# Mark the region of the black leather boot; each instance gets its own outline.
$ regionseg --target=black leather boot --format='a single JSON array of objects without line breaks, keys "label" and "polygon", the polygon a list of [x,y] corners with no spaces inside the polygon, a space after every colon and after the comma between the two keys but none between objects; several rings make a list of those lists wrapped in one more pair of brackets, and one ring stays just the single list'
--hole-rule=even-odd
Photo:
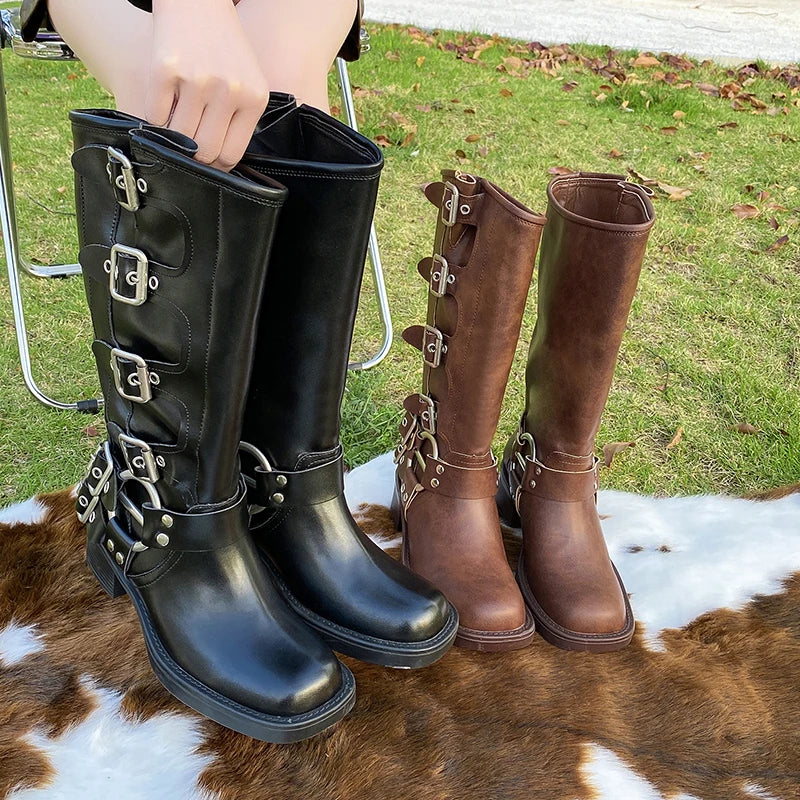
[{"label": "black leather boot", "polygon": [[276,97],[253,140],[243,163],[285,184],[289,190],[271,253],[243,437],[255,459],[245,470],[253,479],[250,502],[263,510],[253,516],[251,527],[280,590],[290,605],[338,651],[366,661],[397,667],[420,667],[439,659],[450,647],[458,628],[457,614],[441,593],[383,552],[357,527],[346,505],[343,490],[342,452],[339,440],[340,413],[357,304],[382,160],[380,150],[370,141],[320,111],[304,106],[282,111]]},{"label": "black leather boot", "polygon": [[95,334],[93,347],[102,387],[109,438],[93,459],[76,500],[80,519],[87,523],[87,560],[94,575],[113,597],[127,592],[139,617],[154,672],[167,689],[185,704],[223,725],[256,738],[278,742],[294,741],[316,734],[342,717],[354,704],[354,679],[322,640],[288,608],[269,577],[249,535],[246,496],[237,453],[253,353],[255,329],[275,220],[287,194],[284,187],[246,168],[228,175],[193,161],[193,141],[114,112],[88,111],[71,114],[76,149],[73,156],[81,246],[80,257]]}]

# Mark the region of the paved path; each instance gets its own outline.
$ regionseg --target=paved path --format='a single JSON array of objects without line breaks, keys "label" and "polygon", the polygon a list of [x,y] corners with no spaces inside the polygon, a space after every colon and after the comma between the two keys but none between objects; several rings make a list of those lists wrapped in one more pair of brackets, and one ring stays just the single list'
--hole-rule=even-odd
[{"label": "paved path", "polygon": [[377,21],[407,23],[426,28],[442,28],[493,33],[546,43],[583,42],[654,51],[665,51],[737,63],[760,58],[773,63],[800,62],[800,0],[604,0],[366,0],[366,17]]}]

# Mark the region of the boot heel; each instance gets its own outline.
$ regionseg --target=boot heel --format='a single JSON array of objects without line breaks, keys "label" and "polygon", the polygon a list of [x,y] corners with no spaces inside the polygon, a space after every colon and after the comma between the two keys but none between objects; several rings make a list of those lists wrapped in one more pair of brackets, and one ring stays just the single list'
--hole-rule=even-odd
[{"label": "boot heel", "polygon": [[517,510],[516,505],[512,497],[505,474],[505,468],[503,464],[501,467],[496,496],[496,503],[501,523],[508,527],[518,529],[521,527],[521,519]]},{"label": "boot heel", "polygon": [[90,570],[101,586],[110,597],[115,598],[125,594],[124,587],[115,574],[115,569],[106,556],[101,545],[97,543],[87,544],[86,558],[87,564]]}]

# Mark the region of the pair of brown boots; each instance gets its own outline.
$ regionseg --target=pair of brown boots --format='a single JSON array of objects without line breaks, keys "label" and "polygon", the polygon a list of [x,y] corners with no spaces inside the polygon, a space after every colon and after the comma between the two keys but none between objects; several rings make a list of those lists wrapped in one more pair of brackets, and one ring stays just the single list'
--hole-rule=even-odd
[{"label": "pair of brown boots", "polygon": [[[555,178],[548,188],[548,218],[536,214],[484,178],[444,170],[443,181],[426,186],[425,195],[439,209],[434,256],[422,260],[417,268],[430,285],[427,324],[406,329],[404,339],[424,353],[423,388],[404,401],[393,512],[403,536],[403,561],[442,590],[461,615],[456,645],[484,651],[510,650],[529,645],[536,629],[550,643],[566,649],[599,652],[621,649],[633,638],[634,622],[624,586],[609,557],[596,508],[598,481],[594,445],[654,216],[649,190],[615,175],[578,173]],[[526,374],[526,405],[517,434],[507,444],[499,475],[491,450],[540,241],[537,321],[529,351]],[[515,579],[507,563],[499,521],[522,529],[523,548]]]}]

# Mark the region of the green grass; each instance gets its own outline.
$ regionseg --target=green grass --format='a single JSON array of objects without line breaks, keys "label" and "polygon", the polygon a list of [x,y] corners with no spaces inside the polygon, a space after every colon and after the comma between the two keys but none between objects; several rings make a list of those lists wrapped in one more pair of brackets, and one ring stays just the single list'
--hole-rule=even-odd
[{"label": "green grass", "polygon": [[[598,443],[636,440],[603,474],[604,485],[633,491],[672,494],[698,492],[747,493],[800,479],[800,143],[800,109],[784,81],[760,77],[745,88],[778,112],[733,111],[729,100],[665,84],[654,69],[629,67],[627,54],[617,54],[629,77],[621,86],[578,64],[560,65],[554,77],[536,69],[520,78],[496,70],[513,49],[501,40],[481,53],[476,65],[435,44],[454,38],[445,34],[426,42],[400,28],[371,26],[372,51],[350,68],[363,132],[390,140],[376,218],[397,339],[386,362],[371,372],[351,375],[345,400],[343,436],[348,462],[356,465],[394,446],[402,397],[420,387],[420,355],[400,340],[401,328],[424,321],[426,290],[415,263],[431,251],[435,214],[418,189],[445,167],[472,171],[490,178],[536,210],[543,211],[550,167],[637,173],[692,192],[685,200],[672,202],[660,191],[655,202],[658,215]],[[36,262],[73,261],[76,253],[67,112],[71,107],[109,105],[110,99],[79,65],[39,64],[4,55],[23,248]],[[51,411],[32,401],[21,382],[6,282],[0,282],[0,505],[76,481],[98,440],[82,431],[101,419]],[[24,289],[38,377],[46,388],[61,398],[89,397],[96,391],[89,351],[90,331],[79,280],[44,281],[25,278]],[[496,440],[498,450],[515,425],[523,403],[525,350],[535,319],[534,283]],[[353,355],[362,358],[375,348],[381,336],[367,279]],[[712,64],[681,72],[680,79],[719,85],[733,79]],[[729,210],[734,203],[753,203],[763,211],[756,219],[740,220]],[[760,429],[756,435],[739,434],[734,427],[743,421]],[[578,53],[604,58],[602,48],[579,47]],[[783,234],[790,240],[772,253],[766,249]],[[684,429],[679,445],[665,449],[678,428]],[[571,93],[561,88],[570,80],[578,83]]]}]

